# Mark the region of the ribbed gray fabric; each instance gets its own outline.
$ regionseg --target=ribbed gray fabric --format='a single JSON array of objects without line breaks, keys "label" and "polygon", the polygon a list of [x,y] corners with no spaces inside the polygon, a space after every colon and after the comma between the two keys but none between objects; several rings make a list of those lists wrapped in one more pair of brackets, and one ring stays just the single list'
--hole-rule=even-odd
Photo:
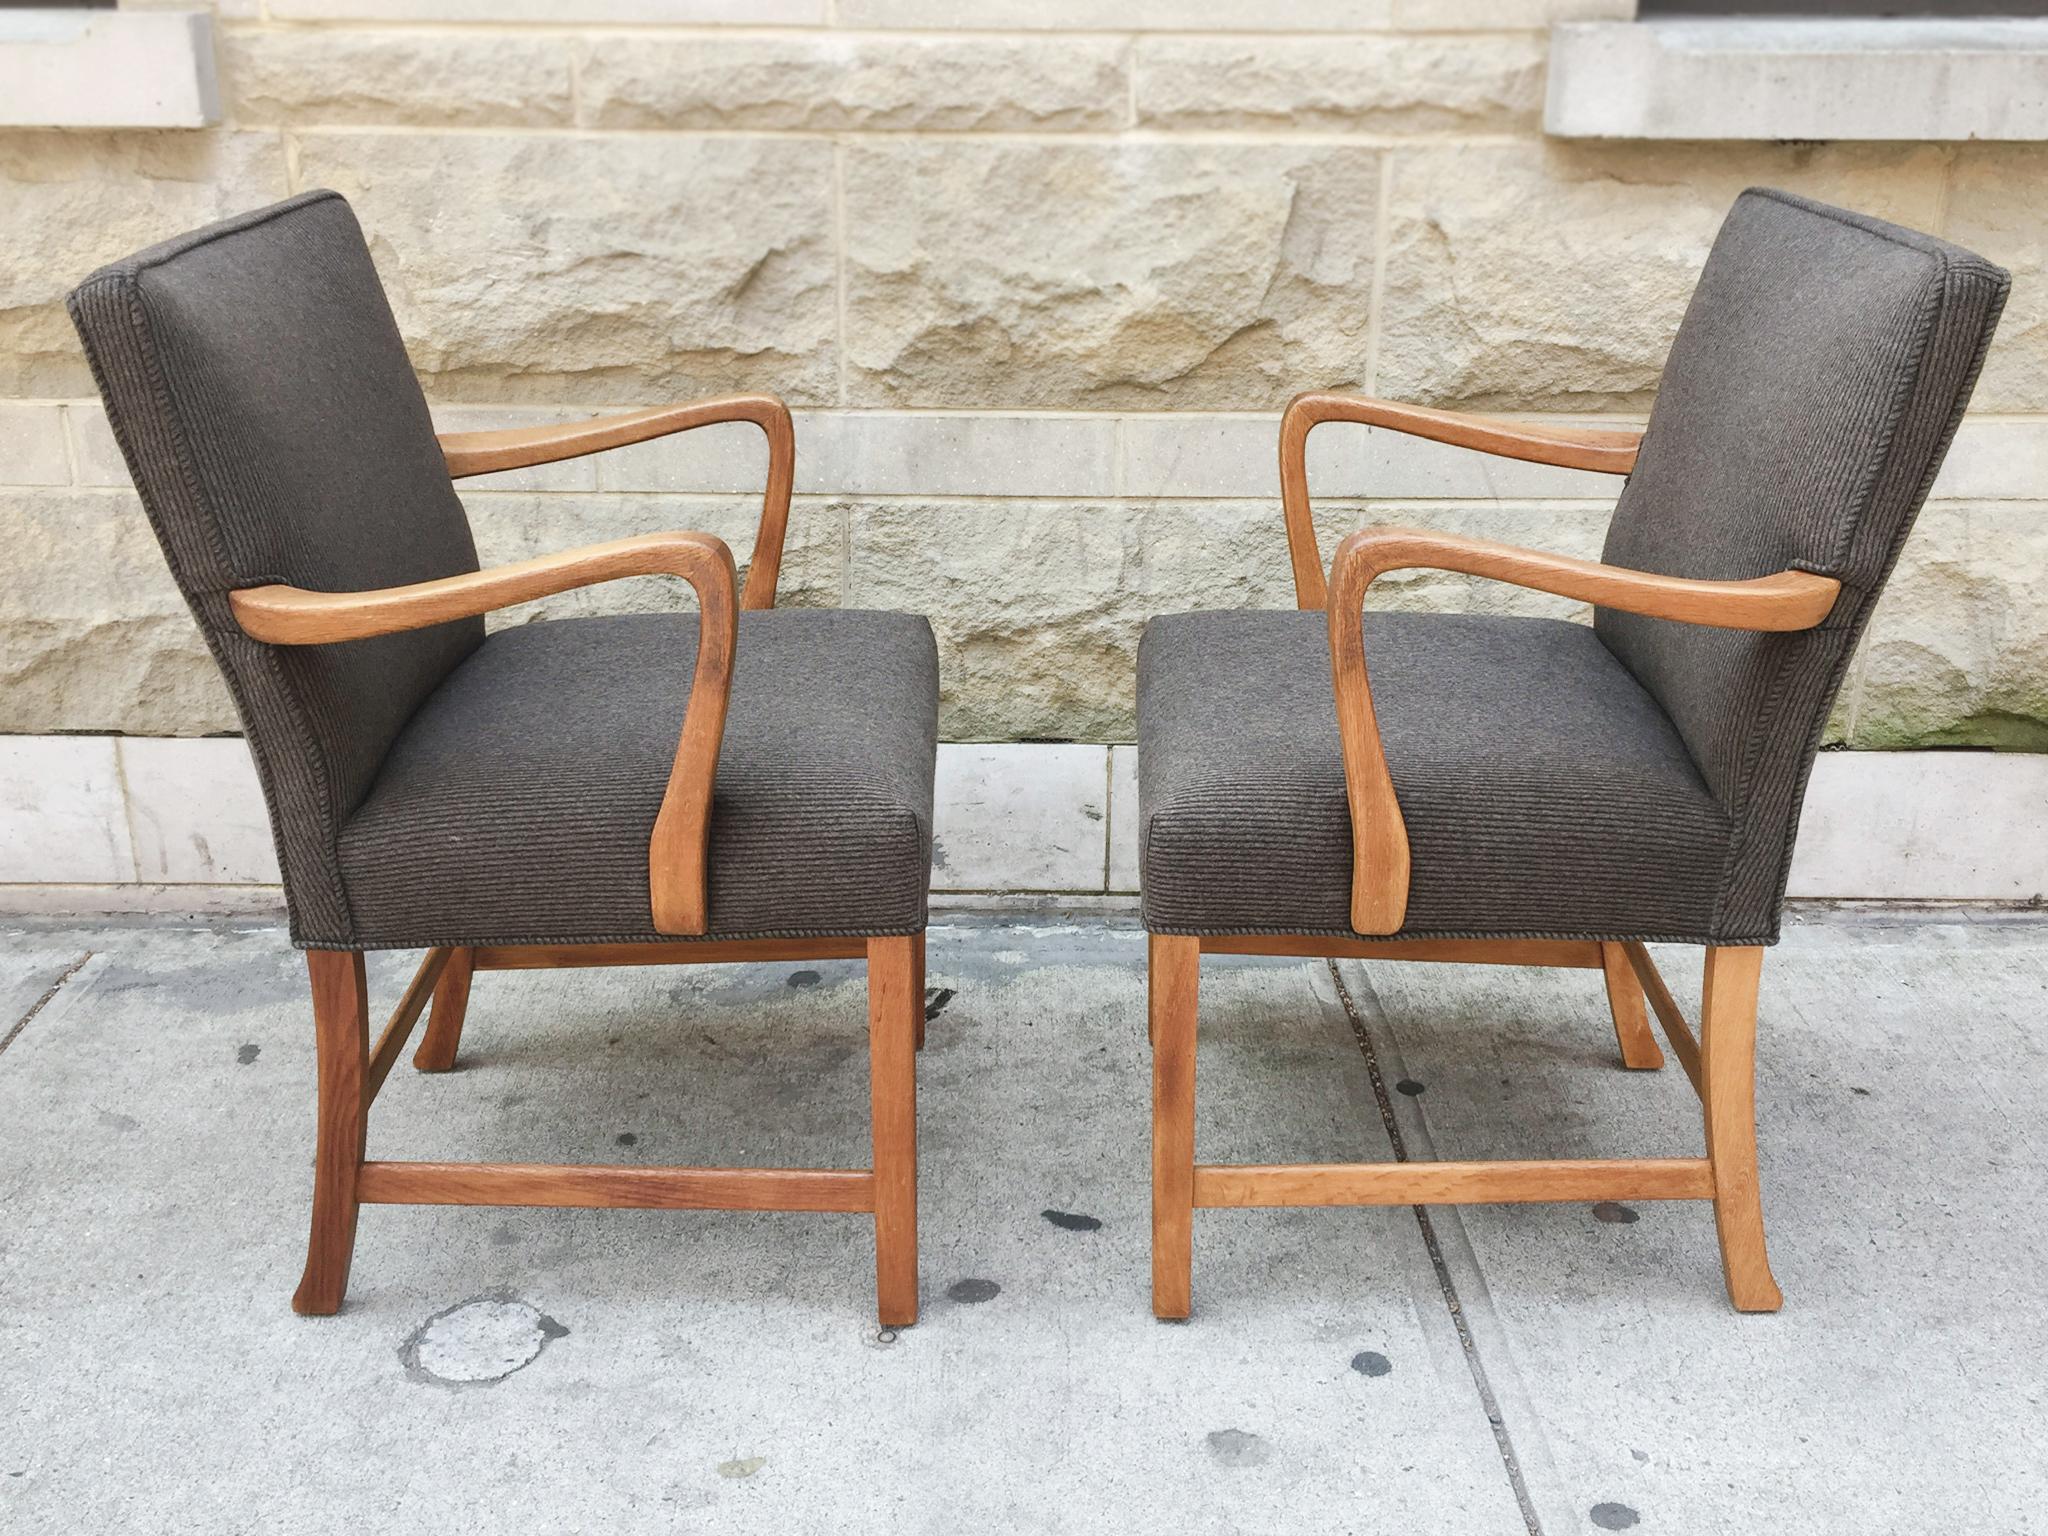
[{"label": "ribbed gray fabric", "polygon": [[[1781,637],[1711,629],[1603,611],[1581,641],[1506,620],[1367,616],[1365,657],[1413,856],[1406,935],[1660,938],[1715,944],[1774,942],[1803,791],[1831,703],[1863,625],[1952,438],[2004,303],[2007,274],[1956,246],[1775,191],[1753,190],[1739,199],[1717,240],[1670,357],[1636,470],[1618,505],[1603,558],[1616,565],[1699,578],[1743,579],[1797,567],[1842,580],[1842,599],[1818,630]],[[1351,845],[1322,616],[1240,614],[1156,620],[1141,649],[1139,690],[1144,903],[1147,926],[1166,933],[1347,932]]]},{"label": "ribbed gray fabric", "polygon": [[1834,611],[1818,630],[1783,637],[1704,628],[1602,610],[1596,630],[1666,710],[1738,830],[1710,931],[1725,938],[1775,936],[1805,784],[1829,710],[1865,622],[1944,457],[1991,339],[2010,283],[2006,273],[1954,245],[1780,192],[1751,190],[1736,203],[1717,240],[1674,344],[1635,471],[1616,508],[1603,558],[1612,564],[1691,577],[1741,579],[1795,567],[1840,579],[1844,587]]},{"label": "ribbed gray fabric", "polygon": [[268,802],[296,941],[316,945],[346,944],[354,938],[334,846],[343,822],[364,796],[390,744],[421,701],[481,642],[477,619],[343,645],[275,649],[247,640],[231,617],[226,594],[235,588],[278,582],[325,590],[359,590],[414,582],[476,569],[475,549],[418,387],[353,213],[337,195],[318,191],[156,246],[93,274],[68,301],[121,448],[168,561],[237,702]]},{"label": "ribbed gray fabric", "polygon": [[[1710,932],[1717,879],[1731,829],[1664,714],[1585,625],[1459,614],[1367,614],[1364,636],[1381,733],[1411,843],[1412,883],[1404,935],[1695,938]],[[1153,932],[1349,934],[1352,842],[1324,616],[1321,612],[1210,612],[1158,618],[1147,627],[1139,653],[1140,830],[1144,921]]]},{"label": "ribbed gray fabric", "polygon": [[[368,798],[343,831],[340,852],[359,944],[365,947],[657,940],[648,903],[647,846],[677,746],[696,654],[697,616],[687,613],[542,622],[496,632],[428,699],[398,738]],[[710,937],[905,934],[924,928],[930,857],[937,690],[937,656],[929,624],[916,616],[839,610],[742,612],[732,693],[717,775],[709,861]]]}]

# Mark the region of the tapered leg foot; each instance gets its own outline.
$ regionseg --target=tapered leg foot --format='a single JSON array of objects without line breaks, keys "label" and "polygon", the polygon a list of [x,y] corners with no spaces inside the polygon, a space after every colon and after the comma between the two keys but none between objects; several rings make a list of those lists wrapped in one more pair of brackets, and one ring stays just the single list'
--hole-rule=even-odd
[{"label": "tapered leg foot", "polygon": [[1153,1311],[1159,1319],[1185,1319],[1191,1310],[1191,1257],[1197,1016],[1200,952],[1199,939],[1185,936],[1151,935],[1148,959],[1148,1009],[1153,1056]]},{"label": "tapered leg foot", "polygon": [[473,949],[457,948],[452,951],[436,983],[424,1037],[413,1058],[416,1069],[425,1072],[445,1072],[454,1068],[464,1024],[473,971]]},{"label": "tapered leg foot", "polygon": [[1714,1177],[1714,1210],[1728,1293],[1736,1309],[1746,1312],[1777,1311],[1783,1298],[1769,1266],[1760,1198],[1754,1107],[1756,1015],[1762,948],[1716,948],[1707,951],[1701,1025],[1701,1080],[1708,1156]]},{"label": "tapered leg foot", "polygon": [[315,1015],[318,1067],[318,1111],[313,1204],[306,1266],[291,1305],[301,1315],[331,1315],[339,1309],[348,1284],[358,1211],[357,1182],[365,1151],[366,1109],[364,1094],[368,1047],[367,1001],[364,960],[360,953],[316,950],[306,953]]},{"label": "tapered leg foot", "polygon": [[869,1022],[878,1317],[884,1327],[901,1327],[916,1323],[919,1303],[917,1229],[916,1041],[925,1003],[920,937],[875,938],[868,943]]},{"label": "tapered leg foot", "polygon": [[1603,974],[1616,1034],[1624,1066],[1634,1070],[1655,1070],[1664,1066],[1664,1058],[1649,1025],[1643,988],[1622,943],[1601,944]]}]

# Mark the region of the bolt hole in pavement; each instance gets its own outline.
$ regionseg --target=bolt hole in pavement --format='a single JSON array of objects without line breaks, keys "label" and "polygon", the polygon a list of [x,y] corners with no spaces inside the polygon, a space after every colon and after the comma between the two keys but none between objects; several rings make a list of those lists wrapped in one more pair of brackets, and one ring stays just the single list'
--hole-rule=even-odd
[{"label": "bolt hole in pavement", "polygon": [[[870,1232],[859,1216],[366,1207],[345,1310],[317,1321],[291,1315],[309,1179],[312,1061],[301,960],[267,924],[16,925],[0,948],[0,1278],[0,1530],[327,1530],[333,1444],[389,1475],[379,1496],[347,1499],[351,1533],[474,1529],[481,1486],[500,1528],[1205,1532],[1725,1532],[1769,1506],[1789,1531],[2019,1531],[2048,1498],[2041,1429],[2039,1127],[2048,1108],[2040,1018],[2048,949],[2040,924],[1935,919],[1793,924],[1765,967],[1760,1090],[1766,1210],[1786,1311],[1758,1320],[1727,1308],[1708,1211],[1672,1203],[1198,1213],[1193,1318],[1169,1329],[1151,1319],[1143,935],[1111,924],[956,922],[931,934],[920,1100],[923,1320],[903,1331],[875,1327]],[[1680,1074],[1622,1071],[1597,978],[1550,971],[1219,959],[1203,968],[1199,1146],[1226,1161],[1597,1155],[1697,1151],[1697,1108]],[[860,1165],[866,1131],[865,1020],[857,968],[491,974],[476,981],[461,1073],[394,1073],[371,1124],[373,1157]],[[372,956],[375,995],[395,998],[412,956]],[[1682,996],[1699,980],[1677,951],[1659,957]]]}]

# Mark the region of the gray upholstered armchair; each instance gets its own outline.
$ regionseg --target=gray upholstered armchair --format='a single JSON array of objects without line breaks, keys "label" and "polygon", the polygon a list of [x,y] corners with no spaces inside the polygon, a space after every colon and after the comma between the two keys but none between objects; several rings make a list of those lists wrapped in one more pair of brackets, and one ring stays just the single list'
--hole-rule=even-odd
[{"label": "gray upholstered armchair", "polygon": [[[1741,1310],[1774,1310],[1782,1301],[1766,1259],[1755,1150],[1753,1056],[1761,948],[1775,941],[1804,788],[1827,715],[1859,635],[1953,435],[2006,297],[2007,275],[1966,250],[1776,191],[1747,192],[1726,219],[1673,347],[1646,432],[1541,428],[1328,393],[1298,398],[1280,431],[1283,499],[1300,611],[1178,614],[1148,626],[1139,661],[1141,856],[1154,1057],[1154,1308],[1163,1317],[1189,1313],[1193,1207],[1694,1198],[1713,1201],[1730,1297]],[[1194,1159],[1196,1001],[1200,955],[1221,952],[1553,965],[1602,971],[1625,1064],[1661,1066],[1646,1020],[1645,990],[1704,1106],[1705,1155],[1657,1159],[1317,1166],[1201,1166]],[[1316,424],[1357,421],[1515,458],[1628,475],[1599,564],[1411,529],[1369,528],[1342,542],[1325,585],[1307,493],[1303,445]],[[1594,625],[1469,615],[1361,613],[1376,576],[1411,566],[1466,572],[1593,603]],[[1670,998],[1643,941],[1705,945],[1705,985],[1697,1038]]]},{"label": "gray upholstered armchair", "polygon": [[[319,1116],[311,1242],[295,1308],[331,1314],[342,1302],[362,1202],[872,1211],[881,1321],[906,1324],[917,1316],[915,1095],[936,730],[936,647],[922,617],[847,611],[778,611],[773,606],[792,483],[794,443],[788,410],[769,396],[748,396],[532,431],[436,436],[356,220],[340,196],[318,191],[162,244],[92,275],[69,301],[115,431],[167,558],[236,700],[268,802],[296,943],[307,952],[318,1038]],[[366,1113],[421,1014],[432,1007],[416,1066],[443,1071],[454,1064],[473,972],[507,968],[832,958],[867,960],[873,1120],[872,1169],[626,1168],[365,1161]],[[703,532],[655,533],[483,572],[451,477],[555,460],[728,419],[758,423],[770,443],[767,495],[743,593],[726,545]],[[485,634],[481,614],[568,589],[639,574],[680,577],[696,590],[698,613],[558,620]],[[363,950],[426,948],[418,974],[380,1038],[370,1043]]]}]

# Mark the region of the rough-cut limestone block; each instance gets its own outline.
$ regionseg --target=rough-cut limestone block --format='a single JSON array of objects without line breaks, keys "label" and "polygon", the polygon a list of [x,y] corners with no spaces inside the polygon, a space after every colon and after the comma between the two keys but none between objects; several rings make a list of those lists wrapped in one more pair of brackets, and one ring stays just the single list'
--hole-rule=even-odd
[{"label": "rough-cut limestone block", "polygon": [[[2014,286],[1972,401],[1975,410],[2048,410],[2048,145],[1972,145],[1958,149],[1945,236],[2012,270]],[[2046,486],[2037,488],[2035,494],[2048,494]]]},{"label": "rough-cut limestone block", "polygon": [[0,401],[0,485],[24,486],[69,484],[71,473],[63,433],[63,413],[58,404]]},{"label": "rough-cut limestone block", "polygon": [[0,586],[0,733],[115,731],[154,735],[194,735],[236,728],[237,718],[202,639],[174,585],[136,497],[124,491],[31,491],[0,492],[0,541],[10,552],[9,580]]},{"label": "rough-cut limestone block", "polygon": [[1054,130],[1122,128],[1128,114],[1127,45],[1118,38],[906,37],[807,36],[665,39],[618,35],[601,36],[580,45],[579,84],[584,122],[602,128],[666,128],[846,130]]},{"label": "rough-cut limestone block", "polygon": [[302,182],[335,187],[355,202],[416,365],[441,397],[507,403],[682,399],[741,389],[776,390],[795,403],[824,401],[836,391],[831,146],[788,139],[313,133],[299,141]]},{"label": "rough-cut limestone block", "polygon": [[[714,533],[730,546],[743,589],[759,520],[760,499],[722,496],[525,494],[513,492],[468,492],[463,495],[483,566],[498,565],[644,533],[687,530]],[[792,506],[778,582],[777,606],[836,606],[839,602],[844,520],[836,504],[800,501]],[[607,613],[675,611],[696,606],[689,583],[656,576],[606,583],[561,594],[493,616],[492,626],[533,620]]]},{"label": "rough-cut limestone block", "polygon": [[[851,503],[849,606],[917,610],[931,615],[941,649],[941,735],[954,740],[1058,739],[1100,742],[1134,739],[1136,649],[1145,621],[1158,613],[1213,608],[1293,608],[1294,595],[1278,508],[1267,502],[1135,502],[1122,509],[1088,502],[1031,502],[998,507],[958,501]],[[1601,519],[1593,512],[1490,508],[1444,508],[1429,519],[1433,526],[1572,552],[1597,552]],[[1374,588],[1373,607],[1570,615],[1572,604],[1455,578],[1423,576]],[[1336,504],[1324,520],[1325,554],[1351,529],[1385,517],[1365,506]]]},{"label": "rough-cut limestone block", "polygon": [[1291,144],[866,142],[845,150],[849,403],[857,405],[1248,408],[1277,406],[1305,383],[1342,384],[1362,377],[1372,272],[1379,155],[1370,149]]},{"label": "rough-cut limestone block", "polygon": [[332,124],[459,126],[551,126],[568,124],[573,116],[568,43],[550,36],[417,32],[230,30],[219,37],[218,68],[229,119],[238,125],[323,123]]},{"label": "rough-cut limestone block", "polygon": [[1347,38],[1147,38],[1138,44],[1134,59],[1137,117],[1143,126],[1204,129],[1365,131],[1378,133],[1533,132],[1541,114],[1544,49],[1539,34],[1497,36],[1359,36]]},{"label": "rough-cut limestone block", "polygon": [[2048,523],[2037,506],[1938,505],[1924,510],[1871,621],[1853,719],[1853,743],[1867,748],[1978,745],[2048,751],[2048,589],[2040,574],[2048,568]]},{"label": "rough-cut limestone block", "polygon": [[286,187],[282,147],[275,133],[181,132],[0,131],[0,230],[4,230],[8,254],[0,266],[0,395],[55,397],[95,394],[91,377],[62,301],[69,289],[98,266],[176,234],[283,196]]},{"label": "rough-cut limestone block", "polygon": [[1714,234],[1738,194],[1748,185],[1774,185],[1924,229],[1937,224],[1945,151],[1927,147],[1507,145],[1434,148],[1401,153],[1394,166],[1376,393],[1416,401],[1457,401],[1500,408],[1646,407]]}]

